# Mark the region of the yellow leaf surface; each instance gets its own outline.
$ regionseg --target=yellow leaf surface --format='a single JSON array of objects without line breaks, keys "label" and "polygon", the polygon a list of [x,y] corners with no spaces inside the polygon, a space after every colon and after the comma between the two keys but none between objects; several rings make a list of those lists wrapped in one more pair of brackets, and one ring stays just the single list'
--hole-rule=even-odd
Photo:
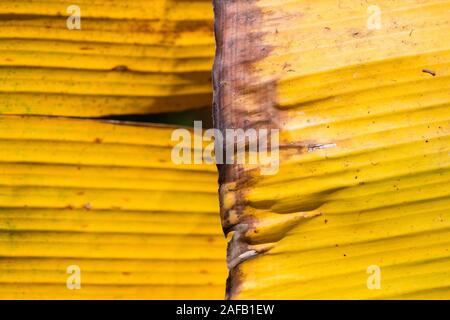
[{"label": "yellow leaf surface", "polygon": [[78,1],[80,29],[69,29],[76,14],[71,8],[73,1],[32,1],[15,0],[0,2],[0,14],[7,15],[9,19],[1,19],[0,25],[0,114],[32,114],[86,117],[178,111],[209,106],[211,101],[210,71],[212,67],[214,40],[212,24],[213,17],[211,3],[205,0],[187,1],[164,0],[150,1]]},{"label": "yellow leaf surface", "polygon": [[[113,122],[55,118],[3,116],[0,120],[0,250],[0,299],[223,299],[226,275],[225,244],[218,217],[217,175],[213,165],[191,165],[177,166],[171,162],[170,153],[176,142],[171,142],[171,133],[176,128]],[[66,283],[71,274],[66,273],[70,266],[79,266],[81,273],[81,290],[68,290]]]},{"label": "yellow leaf surface", "polygon": [[[216,118],[219,128],[267,128],[280,130],[280,166],[277,174],[264,176],[252,165],[237,165],[221,167],[222,226],[230,233],[228,261],[230,267],[228,297],[232,299],[407,299],[428,298],[448,299],[450,295],[450,157],[450,46],[449,1],[418,0],[376,1],[376,8],[365,2],[320,0],[316,1],[255,0],[243,2],[215,1],[216,11],[218,47],[215,69]],[[376,29],[369,26],[377,9],[381,18]],[[379,285],[372,287],[375,271]]]}]

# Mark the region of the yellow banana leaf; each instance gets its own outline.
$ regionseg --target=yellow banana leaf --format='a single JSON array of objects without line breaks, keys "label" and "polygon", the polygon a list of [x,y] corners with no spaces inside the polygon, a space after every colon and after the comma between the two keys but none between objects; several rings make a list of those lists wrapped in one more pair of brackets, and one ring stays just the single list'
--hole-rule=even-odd
[{"label": "yellow banana leaf", "polygon": [[[0,124],[0,299],[220,299],[224,298],[226,277],[225,244],[218,217],[217,180],[216,168],[211,165],[174,165],[171,160],[171,150],[175,143],[171,141],[172,127],[166,127],[58,118],[1,116]],[[77,274],[73,274],[74,266],[79,269]],[[79,282],[80,288],[71,286]]]},{"label": "yellow banana leaf", "polygon": [[224,228],[229,234],[228,263],[230,267],[228,297],[232,299],[262,298],[289,299],[385,299],[450,298],[450,142],[450,24],[448,18],[450,1],[418,0],[380,0],[375,3],[347,0],[294,0],[216,1],[215,8],[218,45],[215,69],[216,124],[220,128],[259,128],[280,129],[280,171],[274,175],[261,175],[257,167],[240,164],[221,166],[221,212]]},{"label": "yellow banana leaf", "polygon": [[94,117],[112,115],[169,112],[209,106],[211,102],[210,74],[214,50],[214,41],[212,23],[213,16],[211,2],[204,0],[188,1],[163,0],[147,1],[78,1],[74,9],[72,1],[14,0],[0,2],[0,13],[9,18],[0,20],[0,114],[31,114]]}]

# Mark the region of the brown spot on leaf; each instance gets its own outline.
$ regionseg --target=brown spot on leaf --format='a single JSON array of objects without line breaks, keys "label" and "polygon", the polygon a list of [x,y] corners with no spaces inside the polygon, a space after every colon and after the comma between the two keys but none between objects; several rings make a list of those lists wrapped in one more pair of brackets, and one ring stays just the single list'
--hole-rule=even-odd
[{"label": "brown spot on leaf", "polygon": [[124,72],[129,70],[127,66],[123,65],[118,65],[120,66],[117,66],[112,69],[113,71]]},{"label": "brown spot on leaf", "polygon": [[427,73],[433,76],[436,76],[436,72],[428,69],[423,69],[422,72]]}]

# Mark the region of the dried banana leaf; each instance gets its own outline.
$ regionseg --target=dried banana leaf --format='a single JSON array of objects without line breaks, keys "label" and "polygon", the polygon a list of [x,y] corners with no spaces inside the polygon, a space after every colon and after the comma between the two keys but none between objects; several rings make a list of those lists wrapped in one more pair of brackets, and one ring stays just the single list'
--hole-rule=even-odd
[{"label": "dried banana leaf", "polygon": [[[0,240],[0,299],[223,299],[226,275],[225,244],[218,217],[217,176],[215,167],[208,165],[174,165],[171,161],[171,151],[174,144],[170,139],[173,128],[167,127],[57,118],[2,116],[0,120]],[[80,289],[68,290],[67,282],[71,275],[70,266],[80,267]]]},{"label": "dried banana leaf", "polygon": [[[208,1],[198,0],[189,2],[170,0],[144,1],[77,1],[78,11],[73,9],[71,1],[14,0],[0,2],[0,14],[6,18],[0,20],[0,114],[30,114],[93,117],[113,115],[169,112],[209,106],[211,102],[211,72],[214,49],[212,4]],[[75,17],[79,17],[77,29],[68,29]]]},{"label": "dried banana leaf", "polygon": [[[218,48],[214,71],[216,127],[221,128],[267,128],[280,130],[280,165],[278,174],[263,176],[253,165],[220,165],[221,187],[221,212],[224,230],[229,233],[228,263],[230,268],[227,296],[232,299],[263,298],[289,299],[450,298],[450,157],[450,44],[449,1],[415,0],[377,1],[375,7],[365,2],[347,0],[289,1],[276,0],[217,1],[215,7]],[[370,285],[376,269],[380,285]]]}]

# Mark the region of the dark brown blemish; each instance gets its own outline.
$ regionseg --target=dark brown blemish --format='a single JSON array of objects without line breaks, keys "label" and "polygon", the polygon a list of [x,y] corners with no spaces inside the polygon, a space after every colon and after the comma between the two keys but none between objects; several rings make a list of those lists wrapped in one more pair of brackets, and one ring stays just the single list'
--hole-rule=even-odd
[{"label": "dark brown blemish", "polygon": [[127,66],[123,65],[118,65],[120,66],[117,66],[112,69],[113,71],[124,72],[129,70]]},{"label": "dark brown blemish", "polygon": [[436,76],[436,72],[429,69],[422,69],[422,72],[427,73],[433,76],[433,77]]},{"label": "dark brown blemish", "polygon": [[[214,0],[216,51],[213,73],[214,96],[213,103],[213,116],[215,128],[223,132],[227,129],[238,128],[246,129],[270,128],[274,126],[273,121],[276,116],[272,112],[275,96],[275,84],[271,82],[262,82],[258,76],[254,64],[268,56],[272,48],[263,42],[263,33],[258,30],[262,23],[261,13],[254,0],[248,1],[225,1]],[[240,184],[246,184],[249,180],[248,174],[238,165],[218,165],[219,177],[219,182],[221,186],[229,182]],[[239,191],[235,194],[235,204],[233,208],[223,209],[223,199],[227,191],[221,188],[219,192],[221,209],[221,216],[224,233],[228,233],[233,227],[227,223],[230,210],[234,210],[239,215],[244,207],[243,197]],[[239,102],[240,98],[246,103]]]},{"label": "dark brown blemish", "polygon": [[[257,4],[258,0],[234,1],[226,1],[214,0],[214,23],[216,43],[216,52],[213,70],[213,111],[214,127],[223,132],[227,129],[273,129],[278,128],[280,112],[276,105],[276,79],[263,79],[260,71],[257,66],[258,62],[267,58],[274,48],[263,41],[267,33],[278,33],[278,29],[267,31],[260,27],[267,23],[263,14]],[[227,253],[227,258],[229,269],[229,276],[227,281],[226,298],[231,299],[239,294],[242,280],[239,257],[249,251],[249,240],[244,236],[246,231],[251,227],[252,221],[243,221],[242,212],[246,205],[245,197],[241,187],[250,185],[255,181],[248,172],[238,165],[218,165],[220,187],[219,192],[221,221],[224,233],[234,232],[232,239],[228,244]],[[228,192],[227,185],[233,185],[234,193],[234,205],[224,207],[224,199]],[[230,211],[238,216],[237,224],[230,225]],[[286,62],[281,68],[291,72],[290,65]]]}]

